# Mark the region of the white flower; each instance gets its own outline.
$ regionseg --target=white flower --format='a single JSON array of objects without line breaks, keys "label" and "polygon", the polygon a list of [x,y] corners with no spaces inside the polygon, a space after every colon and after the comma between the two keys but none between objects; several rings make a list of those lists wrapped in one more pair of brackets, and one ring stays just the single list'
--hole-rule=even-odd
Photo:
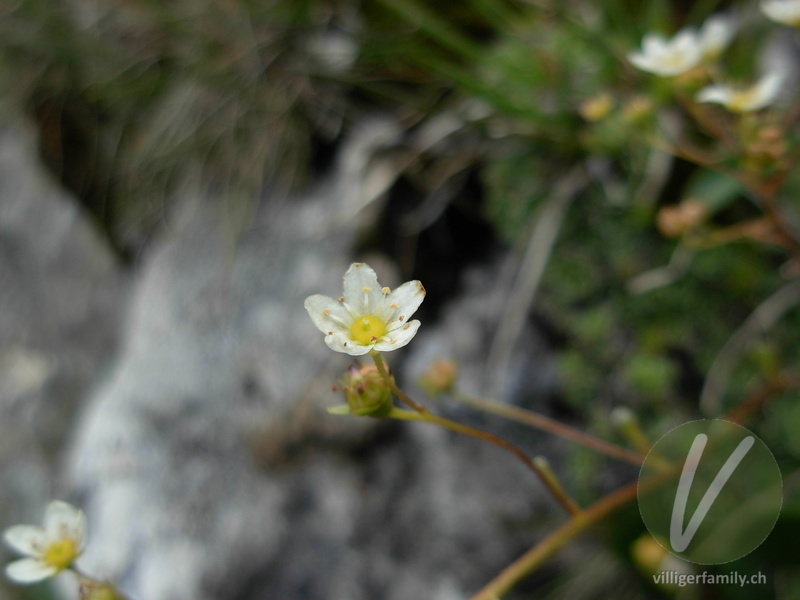
[{"label": "white flower", "polygon": [[406,282],[393,291],[379,284],[374,270],[364,263],[353,263],[344,276],[344,294],[338,300],[322,295],[314,295],[307,298],[304,305],[315,326],[326,335],[325,342],[331,349],[355,356],[364,355],[371,351],[390,351],[405,346],[415,335],[420,325],[418,320],[407,320],[418,308],[425,296],[425,289],[419,281]]},{"label": "white flower", "polygon": [[697,39],[703,60],[708,61],[714,61],[730,43],[736,31],[735,23],[731,17],[720,15],[714,15],[708,19],[698,33]]},{"label": "white flower", "polygon": [[684,29],[669,40],[658,34],[649,33],[644,36],[642,44],[642,51],[629,54],[628,59],[633,65],[642,70],[663,76],[675,76],[683,73],[697,66],[703,58],[703,51],[697,34],[692,29]]},{"label": "white flower", "polygon": [[43,527],[28,525],[19,525],[8,528],[4,533],[4,540],[10,548],[28,557],[10,563],[6,568],[7,577],[17,583],[24,584],[37,582],[53,576],[67,568],[77,559],[84,547],[87,533],[86,518],[82,511],[64,502],[52,501],[46,508]]},{"label": "white flower", "polygon": [[761,2],[760,9],[769,18],[777,22],[796,27],[800,27],[800,0],[766,0]]},{"label": "white flower", "polygon": [[785,79],[783,74],[776,72],[770,72],[765,75],[755,84],[748,88],[742,88],[726,85],[711,85],[701,90],[695,98],[700,102],[709,102],[721,104],[731,111],[740,113],[760,110],[773,103],[777,98]]}]

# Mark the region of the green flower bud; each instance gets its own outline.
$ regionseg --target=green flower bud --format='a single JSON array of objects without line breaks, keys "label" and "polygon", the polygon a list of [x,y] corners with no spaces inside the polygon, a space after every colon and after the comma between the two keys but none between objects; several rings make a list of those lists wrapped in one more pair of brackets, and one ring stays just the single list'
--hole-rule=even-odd
[{"label": "green flower bud", "polygon": [[371,364],[358,367],[352,366],[345,373],[342,379],[342,389],[351,413],[358,416],[385,417],[392,409],[392,393],[388,384],[383,378],[375,365]]},{"label": "green flower bud", "polygon": [[81,583],[79,591],[79,596],[80,600],[126,600],[115,588],[112,584],[106,582],[92,581],[83,579]]}]

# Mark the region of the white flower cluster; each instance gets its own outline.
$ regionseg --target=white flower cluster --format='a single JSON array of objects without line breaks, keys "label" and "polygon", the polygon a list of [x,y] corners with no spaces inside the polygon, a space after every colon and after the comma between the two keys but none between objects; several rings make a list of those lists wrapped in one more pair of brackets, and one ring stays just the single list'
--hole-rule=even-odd
[{"label": "white flower cluster", "polygon": [[628,58],[632,64],[642,70],[663,76],[676,76],[688,71],[704,62],[710,62],[717,58],[728,45],[734,36],[735,28],[732,18],[716,16],[709,19],[699,31],[689,28],[682,30],[671,39],[667,39],[659,34],[649,33],[644,36],[641,51],[629,54]]},{"label": "white flower cluster", "polygon": [[[690,28],[682,30],[671,39],[667,39],[657,34],[649,33],[644,36],[641,51],[629,54],[628,58],[633,65],[642,70],[666,77],[678,76],[698,66],[715,60],[729,44],[735,34],[735,25],[729,17],[715,16],[709,19],[698,32]],[[755,84],[748,86],[718,84],[708,85],[695,96],[698,102],[719,103],[732,112],[742,113],[760,110],[774,103],[781,91],[786,74],[775,69],[763,75]],[[767,0],[761,3],[761,9],[769,18],[782,23],[800,27],[800,0]]]}]

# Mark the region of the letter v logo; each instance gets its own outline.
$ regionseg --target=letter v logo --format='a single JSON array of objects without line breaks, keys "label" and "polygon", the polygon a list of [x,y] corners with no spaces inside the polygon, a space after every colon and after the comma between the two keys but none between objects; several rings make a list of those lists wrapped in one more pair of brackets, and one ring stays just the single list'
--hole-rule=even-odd
[{"label": "letter v logo", "polygon": [[754,436],[749,436],[743,439],[729,457],[715,477],[702,498],[684,531],[683,526],[688,499],[694,478],[708,440],[708,436],[701,433],[695,437],[684,464],[675,497],[670,526],[670,542],[675,552],[683,552],[688,547],[719,494],[737,467],[752,447],[755,441]]}]

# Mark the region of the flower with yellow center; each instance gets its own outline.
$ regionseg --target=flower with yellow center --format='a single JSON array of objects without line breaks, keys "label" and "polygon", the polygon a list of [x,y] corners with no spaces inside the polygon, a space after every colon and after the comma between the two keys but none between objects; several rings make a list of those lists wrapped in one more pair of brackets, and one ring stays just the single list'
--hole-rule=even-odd
[{"label": "flower with yellow center", "polygon": [[16,551],[28,557],[13,562],[6,567],[6,573],[9,579],[20,584],[34,583],[48,578],[71,566],[81,553],[85,543],[87,531],[86,520],[83,512],[64,502],[54,500],[46,508],[43,527],[28,525],[13,526],[5,531],[4,538],[7,545]]},{"label": "flower with yellow center", "polygon": [[778,97],[786,77],[780,72],[772,72],[765,75],[753,86],[746,88],[742,88],[725,85],[711,85],[701,90],[695,99],[700,102],[708,102],[721,104],[732,112],[741,113],[756,111],[764,108],[773,103]]},{"label": "flower with yellow center", "polygon": [[659,34],[649,33],[644,36],[642,43],[642,51],[628,54],[628,60],[639,69],[662,76],[669,77],[679,75],[697,66],[703,58],[703,51],[697,33],[690,29],[683,29],[671,39],[667,39]]},{"label": "flower with yellow center", "polygon": [[394,350],[405,346],[415,335],[420,325],[418,320],[409,320],[424,299],[425,289],[419,281],[406,282],[393,291],[379,284],[375,271],[364,263],[353,263],[344,276],[344,293],[338,300],[324,295],[314,295],[307,298],[304,305],[314,325],[325,334],[325,343],[333,350],[355,356],[364,355],[373,350],[381,352]]}]

